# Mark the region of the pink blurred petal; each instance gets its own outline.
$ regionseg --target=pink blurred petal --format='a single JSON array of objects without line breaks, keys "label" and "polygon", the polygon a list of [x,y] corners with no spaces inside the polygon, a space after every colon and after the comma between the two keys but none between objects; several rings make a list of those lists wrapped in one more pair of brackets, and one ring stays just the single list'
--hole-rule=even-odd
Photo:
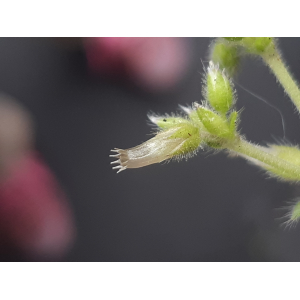
[{"label": "pink blurred petal", "polygon": [[165,89],[173,87],[185,74],[187,68],[189,55],[187,45],[184,39],[176,38],[147,38],[132,51],[126,53],[127,61],[131,69],[131,73],[137,82],[150,88],[155,89]]},{"label": "pink blurred petal", "polygon": [[51,172],[41,159],[34,153],[30,153],[10,167],[8,177],[2,181],[0,188],[0,225],[5,234],[14,245],[19,248],[33,258],[46,257],[60,257],[68,250],[74,240],[75,230],[71,212],[67,205],[65,197],[54,177]]},{"label": "pink blurred petal", "polygon": [[135,83],[145,88],[153,90],[160,90],[172,88],[183,78],[187,70],[190,60],[190,53],[189,44],[187,39],[169,37],[171,38],[128,38],[124,37],[118,38],[89,38],[85,40],[85,45],[88,63],[90,69],[95,72],[105,72],[109,74],[116,74],[130,77]]}]

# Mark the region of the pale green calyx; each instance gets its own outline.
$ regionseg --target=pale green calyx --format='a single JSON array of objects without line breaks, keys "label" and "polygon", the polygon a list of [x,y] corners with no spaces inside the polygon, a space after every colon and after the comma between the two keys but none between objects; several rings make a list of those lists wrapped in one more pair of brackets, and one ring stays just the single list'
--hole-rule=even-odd
[{"label": "pale green calyx", "polygon": [[206,95],[208,101],[212,108],[221,114],[225,115],[231,108],[234,101],[234,93],[231,82],[226,75],[225,70],[221,72],[219,69],[219,64],[215,65],[212,61],[210,61],[207,74]]},{"label": "pale green calyx", "polygon": [[193,156],[199,147],[201,142],[200,132],[199,128],[195,126],[190,122],[181,122],[174,125],[165,130],[158,132],[156,136],[138,146],[128,149],[115,149],[110,151],[118,153],[110,156],[118,159],[110,164],[118,164],[112,169],[118,169],[118,173],[128,168],[138,168],[170,159],[175,158],[179,159],[183,157]]}]

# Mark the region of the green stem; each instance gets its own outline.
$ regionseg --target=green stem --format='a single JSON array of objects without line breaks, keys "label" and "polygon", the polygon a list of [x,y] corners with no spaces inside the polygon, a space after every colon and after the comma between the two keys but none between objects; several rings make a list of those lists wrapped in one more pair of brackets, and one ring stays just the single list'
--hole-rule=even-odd
[{"label": "green stem", "polygon": [[272,50],[270,51],[266,51],[266,54],[261,55],[264,61],[269,67],[283,87],[285,91],[289,96],[300,113],[300,91],[297,83],[290,73],[289,72],[282,59],[273,42],[270,46],[269,50]]},{"label": "green stem", "polygon": [[279,158],[273,154],[267,151],[262,147],[254,145],[240,138],[238,138],[233,142],[226,145],[226,148],[244,156],[253,158],[280,171],[281,173],[286,175],[292,178],[300,178],[300,167],[294,165],[284,160]]}]

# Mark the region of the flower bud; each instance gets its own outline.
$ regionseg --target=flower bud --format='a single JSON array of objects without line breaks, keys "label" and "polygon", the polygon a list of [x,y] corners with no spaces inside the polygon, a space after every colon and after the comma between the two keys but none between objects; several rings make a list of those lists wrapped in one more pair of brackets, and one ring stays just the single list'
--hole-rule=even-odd
[{"label": "flower bud", "polygon": [[222,73],[219,69],[218,65],[214,65],[212,61],[209,64],[207,76],[207,82],[206,93],[207,99],[211,106],[218,112],[225,115],[231,107],[233,103],[234,97],[234,93],[231,86],[231,82],[229,80],[226,76],[224,70]]},{"label": "flower bud", "polygon": [[221,116],[206,108],[201,106],[197,107],[197,112],[200,119],[207,130],[208,132],[220,138],[233,139],[235,136],[235,127],[232,126],[227,120],[225,116]]},{"label": "flower bud", "polygon": [[129,149],[115,149],[110,151],[116,152],[117,154],[109,156],[119,158],[110,164],[119,164],[112,169],[119,169],[117,173],[118,173],[128,168],[138,168],[173,158],[180,158],[186,155],[191,156],[195,153],[200,145],[201,140],[200,135],[199,128],[195,126],[190,122],[178,124],[163,131],[159,132],[156,136],[140,145]]},{"label": "flower bud", "polygon": [[227,41],[223,40],[217,40],[212,50],[210,57],[212,61],[216,64],[220,64],[219,65],[221,69],[226,69],[226,70],[230,76],[233,76],[236,72],[239,66],[240,62],[240,57],[239,53],[238,48],[237,46]]}]

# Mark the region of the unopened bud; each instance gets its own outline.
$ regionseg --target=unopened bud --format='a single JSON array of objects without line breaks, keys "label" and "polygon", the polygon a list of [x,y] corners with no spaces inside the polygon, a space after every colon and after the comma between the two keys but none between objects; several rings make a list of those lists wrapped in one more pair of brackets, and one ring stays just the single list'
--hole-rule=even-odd
[{"label": "unopened bud", "polygon": [[215,64],[219,64],[220,68],[222,69],[226,69],[226,70],[230,76],[233,76],[236,72],[239,66],[240,62],[240,56],[238,48],[236,45],[222,39],[218,39],[212,49],[211,53],[210,58]]},{"label": "unopened bud", "polygon": [[219,69],[218,65],[213,64],[211,61],[209,64],[207,76],[207,82],[206,93],[207,99],[211,106],[218,112],[225,115],[231,107],[233,103],[234,97],[234,93],[230,81],[227,77],[224,71],[222,73]]},{"label": "unopened bud", "polygon": [[235,127],[232,128],[232,126],[227,120],[225,116],[219,115],[208,109],[204,107],[200,106],[197,109],[198,116],[208,132],[220,138],[233,139],[235,136]]}]

